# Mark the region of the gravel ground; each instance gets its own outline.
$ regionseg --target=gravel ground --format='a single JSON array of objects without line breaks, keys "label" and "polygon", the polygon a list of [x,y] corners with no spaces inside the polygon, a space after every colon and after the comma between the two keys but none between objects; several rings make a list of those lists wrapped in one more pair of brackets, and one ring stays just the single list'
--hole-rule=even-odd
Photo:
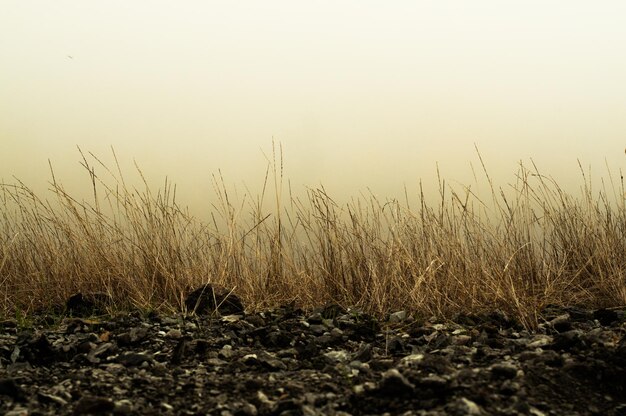
[{"label": "gravel ground", "polygon": [[[213,304],[200,305],[197,297],[191,297],[200,314],[191,317],[130,314],[104,318],[69,317],[54,325],[36,325],[31,329],[20,329],[15,321],[0,322],[0,413],[8,415],[89,414],[284,415],[626,415],[626,311],[548,307],[542,313],[543,319],[537,331],[528,332],[499,312],[486,316],[459,316],[452,321],[416,320],[401,310],[382,322],[356,310],[346,310],[334,304],[308,312],[288,307],[247,315],[238,301],[221,304],[233,315],[211,316],[201,314]],[[80,311],[75,297],[73,315],[93,313],[93,309]]]}]

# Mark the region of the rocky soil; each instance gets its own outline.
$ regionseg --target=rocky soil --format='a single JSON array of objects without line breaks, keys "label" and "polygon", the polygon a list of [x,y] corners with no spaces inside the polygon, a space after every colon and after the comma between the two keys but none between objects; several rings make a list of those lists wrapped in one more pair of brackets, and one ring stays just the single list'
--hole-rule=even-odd
[{"label": "rocky soil", "polygon": [[[543,321],[537,331],[527,332],[501,312],[485,316],[458,316],[454,321],[416,320],[401,311],[390,315],[388,320],[379,321],[366,314],[333,305],[307,312],[288,307],[247,315],[239,302],[222,302],[228,315],[207,315],[207,308],[216,307],[211,301],[202,305],[198,293],[188,303],[199,315],[162,316],[134,313],[111,317],[70,317],[51,325],[36,325],[31,329],[21,329],[14,320],[0,322],[0,413],[8,415],[81,414],[289,415],[626,415],[626,311],[550,307],[543,311]],[[74,315],[93,314],[93,305],[76,298],[67,303]]]}]

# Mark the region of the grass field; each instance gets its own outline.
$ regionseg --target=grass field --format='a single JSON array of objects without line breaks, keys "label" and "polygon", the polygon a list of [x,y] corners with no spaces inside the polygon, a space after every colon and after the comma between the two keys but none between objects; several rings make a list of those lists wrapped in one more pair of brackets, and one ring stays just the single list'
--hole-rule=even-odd
[{"label": "grass field", "polygon": [[568,195],[552,180],[535,169],[519,165],[516,183],[501,189],[494,185],[484,165],[481,173],[491,189],[486,201],[467,187],[451,188],[439,177],[439,201],[428,204],[422,191],[413,205],[408,199],[379,201],[374,195],[362,196],[347,204],[338,204],[321,188],[307,190],[305,198],[296,197],[283,185],[282,155],[279,151],[269,163],[263,192],[233,202],[224,180],[218,175],[212,179],[218,203],[212,207],[211,221],[198,221],[176,202],[175,187],[168,183],[154,192],[147,185],[139,190],[126,185],[119,164],[108,168],[93,155],[81,153],[83,165],[93,184],[93,198],[86,202],[70,195],[51,173],[51,194],[38,195],[21,182],[0,185],[0,315],[5,317],[24,316],[62,303],[75,291],[105,291],[113,297],[116,311],[132,308],[181,311],[186,292],[202,283],[213,282],[234,290],[250,310],[293,302],[304,308],[332,301],[378,314],[404,309],[423,315],[452,316],[460,312],[485,312],[500,308],[531,328],[536,325],[540,309],[548,304],[612,307],[626,304],[626,214],[623,179],[608,178],[601,190],[592,191],[590,179],[581,167],[581,194]]}]

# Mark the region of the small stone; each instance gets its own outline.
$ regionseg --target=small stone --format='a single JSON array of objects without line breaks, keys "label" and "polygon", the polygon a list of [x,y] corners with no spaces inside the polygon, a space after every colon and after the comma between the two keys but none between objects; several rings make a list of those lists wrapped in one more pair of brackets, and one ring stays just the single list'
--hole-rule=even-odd
[{"label": "small stone", "polygon": [[457,403],[458,409],[462,411],[464,415],[480,415],[481,411],[480,407],[474,402],[462,396]]},{"label": "small stone", "polygon": [[92,363],[96,364],[100,363],[101,359],[102,358],[115,352],[118,348],[112,343],[107,342],[101,344],[97,346],[93,349],[87,354],[87,360]]},{"label": "small stone", "polygon": [[0,330],[4,330],[17,328],[18,325],[16,320],[14,319],[5,319],[1,321],[0,322]]},{"label": "small stone", "polygon": [[330,351],[324,354],[324,356],[332,362],[346,362],[350,358],[349,354],[346,351],[340,350],[336,351]]},{"label": "small stone", "polygon": [[322,323],[326,328],[331,329],[329,328],[334,328],[334,323],[333,319],[329,319],[325,318],[322,321]]},{"label": "small stone", "polygon": [[127,399],[121,399],[123,400],[115,401],[114,404],[114,413],[117,415],[121,415],[132,414],[133,412],[133,406],[131,401]]},{"label": "small stone", "polygon": [[499,389],[500,393],[510,396],[514,395],[515,394],[519,391],[520,387],[519,383],[516,382],[511,380],[505,380],[501,385]]},{"label": "small stone", "polygon": [[263,391],[259,390],[256,397],[259,403],[265,405],[269,407],[272,407],[275,403],[274,401],[270,400],[266,394]]},{"label": "small stone", "polygon": [[228,362],[218,358],[210,358],[206,360],[206,362],[209,366],[218,367],[228,364]]},{"label": "small stone", "polygon": [[322,309],[320,313],[322,318],[327,319],[335,319],[341,315],[345,314],[346,312],[345,308],[339,305],[334,303],[330,303],[330,304],[325,305]]},{"label": "small stone", "polygon": [[170,361],[173,364],[180,364],[183,360],[187,354],[189,349],[189,338],[181,338],[177,343],[173,349],[172,354]]},{"label": "small stone", "polygon": [[21,354],[21,350],[19,346],[17,345],[16,344],[10,356],[10,359],[12,363],[17,363],[15,362],[19,360]]},{"label": "small stone", "polygon": [[354,354],[352,358],[353,360],[357,360],[363,362],[367,362],[371,360],[372,356],[372,349],[370,344],[364,343],[359,348]]},{"label": "small stone", "polygon": [[284,371],[288,368],[285,363],[271,354],[266,352],[262,352],[259,358],[260,362],[268,369],[272,371]]},{"label": "small stone", "polygon": [[153,361],[151,357],[145,354],[141,353],[127,352],[117,357],[116,361],[121,364],[128,367],[133,366],[138,366],[144,363],[144,362],[148,362]]},{"label": "small stone", "polygon": [[172,339],[178,339],[182,338],[183,335],[181,330],[179,329],[171,329],[166,333],[166,337]]},{"label": "small stone", "polygon": [[376,371],[381,371],[390,369],[394,364],[394,361],[390,359],[374,359],[369,362],[371,368]]},{"label": "small stone", "polygon": [[362,384],[355,385],[353,388],[353,392],[357,395],[360,395],[369,392],[374,391],[376,388],[376,384],[368,381]]},{"label": "small stone", "polygon": [[569,313],[565,313],[565,314],[560,315],[550,321],[550,325],[557,331],[560,332],[564,332],[572,329],[572,325]]},{"label": "small stone", "polygon": [[550,336],[543,335],[539,335],[534,337],[532,341],[527,344],[527,348],[533,349],[543,347],[550,344],[552,342],[553,338]]},{"label": "small stone", "polygon": [[238,315],[234,314],[232,315],[228,315],[224,316],[221,318],[222,322],[229,323],[233,323],[237,322],[241,320],[241,315]]},{"label": "small stone", "polygon": [[598,320],[602,326],[608,326],[619,319],[618,314],[616,311],[608,309],[599,309],[593,312],[593,318]]},{"label": "small stone", "polygon": [[444,378],[440,376],[436,375],[430,375],[420,379],[419,382],[420,387],[429,388],[435,390],[441,390],[447,388],[448,381]]},{"label": "small stone", "polygon": [[258,415],[258,411],[255,405],[250,403],[246,403],[242,406],[241,411],[242,415],[250,416],[254,416]]},{"label": "small stone", "polygon": [[492,374],[496,377],[510,379],[514,378],[517,374],[518,368],[511,364],[507,363],[499,363],[493,365],[491,369]]},{"label": "small stone", "polygon": [[18,385],[14,379],[10,378],[2,378],[0,381],[0,395],[8,396],[16,400],[21,400],[25,398],[24,390]]},{"label": "small stone", "polygon": [[319,413],[316,411],[314,407],[307,404],[303,404],[301,408],[301,415],[304,416],[318,416]]},{"label": "small stone", "polygon": [[66,406],[68,403],[66,400],[58,396],[51,394],[40,392],[37,394],[40,401],[45,402],[50,402],[55,403],[62,406]]},{"label": "small stone", "polygon": [[122,346],[133,345],[139,343],[147,338],[149,334],[148,328],[142,327],[133,327],[129,331],[119,334],[116,338],[117,343]]},{"label": "small stone", "polygon": [[16,345],[11,357],[12,362],[25,360],[31,364],[41,365],[51,363],[55,358],[56,354],[48,337],[50,335],[40,331],[31,331],[27,330],[22,332],[17,335]]},{"label": "small stone", "polygon": [[341,338],[344,334],[344,333],[341,329],[337,328],[332,328],[332,329],[330,332],[331,337],[336,338]]},{"label": "small stone", "polygon": [[538,409],[534,407],[531,406],[529,412],[530,415],[533,416],[546,416],[546,414]]},{"label": "small stone", "polygon": [[424,354],[412,354],[404,357],[401,360],[402,363],[409,366],[417,364],[423,361],[424,357],[425,357]]},{"label": "small stone", "polygon": [[379,391],[384,394],[391,394],[396,395],[411,394],[415,390],[415,386],[407,380],[405,376],[396,369],[390,369],[382,374],[382,379],[379,386]]},{"label": "small stone", "polygon": [[577,330],[571,330],[556,335],[551,345],[554,349],[567,351],[583,345],[582,344],[581,337],[583,331]]},{"label": "small stone", "polygon": [[316,335],[322,335],[327,332],[327,327],[323,325],[319,324],[313,324],[309,326],[309,330],[315,334]]},{"label": "small stone", "polygon": [[97,414],[101,413],[110,412],[114,410],[115,406],[114,402],[109,399],[104,397],[90,396],[84,396],[79,400],[74,408],[73,415],[93,414]]},{"label": "small stone", "polygon": [[403,310],[402,311],[398,311],[390,314],[389,317],[389,322],[392,323],[399,323],[404,321],[407,317],[407,312]]},{"label": "small stone", "polygon": [[245,354],[241,359],[241,361],[247,364],[247,363],[256,362],[258,361],[258,357],[257,354]]},{"label": "small stone", "polygon": [[197,288],[187,295],[185,301],[185,305],[188,312],[192,312],[198,315],[209,315],[217,312],[222,315],[241,315],[244,311],[243,305],[239,297],[230,291],[210,284],[206,284]]},{"label": "small stone", "polygon": [[250,315],[245,318],[245,321],[255,327],[262,327],[265,325],[265,321],[260,315],[256,314],[254,315]]},{"label": "small stone", "polygon": [[357,374],[360,372],[369,372],[370,368],[368,364],[367,363],[363,363],[359,361],[352,361],[348,364],[351,369],[352,369],[356,370]]},{"label": "small stone", "polygon": [[29,410],[21,406],[16,406],[15,408],[5,413],[5,416],[28,416],[29,414]]},{"label": "small stone", "polygon": [[233,349],[231,345],[224,345],[220,351],[219,350],[218,356],[223,359],[230,359],[233,355]]},{"label": "small stone", "polygon": [[107,313],[107,308],[113,303],[111,298],[108,294],[103,292],[83,293],[79,292],[71,296],[66,303],[66,308],[69,314],[76,317],[86,317],[94,315],[101,315]]},{"label": "small stone", "polygon": [[471,341],[471,336],[467,335],[457,335],[452,338],[452,344],[455,345],[466,345],[470,343]]}]

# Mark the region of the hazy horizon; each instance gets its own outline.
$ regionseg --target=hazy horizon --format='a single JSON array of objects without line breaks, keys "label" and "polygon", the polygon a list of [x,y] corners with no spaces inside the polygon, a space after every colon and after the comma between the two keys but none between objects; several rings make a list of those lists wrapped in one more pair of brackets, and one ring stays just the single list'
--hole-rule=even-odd
[{"label": "hazy horizon", "polygon": [[247,186],[253,194],[260,190],[273,140],[283,145],[286,181],[298,192],[323,184],[334,198],[348,198],[370,189],[382,198],[403,196],[403,189],[416,190],[420,180],[433,192],[437,187],[436,166],[447,181],[473,184],[471,164],[478,170],[477,145],[492,177],[505,184],[513,181],[519,162],[535,161],[542,172],[555,177],[564,188],[576,189],[582,184],[577,159],[596,176],[605,176],[607,163],[615,175],[625,165],[626,101],[626,38],[626,2],[592,2],[404,1],[389,3],[370,1],[249,1],[126,2],[56,1],[3,1],[0,14],[0,180],[11,183],[14,175],[35,189],[45,189],[51,160],[59,180],[71,189],[91,191],[76,147],[95,154],[112,168],[111,146],[115,149],[126,175],[134,177],[133,159],[156,188],[167,178],[178,185],[180,202],[202,212],[212,196],[211,174],[222,171],[226,185]]}]

